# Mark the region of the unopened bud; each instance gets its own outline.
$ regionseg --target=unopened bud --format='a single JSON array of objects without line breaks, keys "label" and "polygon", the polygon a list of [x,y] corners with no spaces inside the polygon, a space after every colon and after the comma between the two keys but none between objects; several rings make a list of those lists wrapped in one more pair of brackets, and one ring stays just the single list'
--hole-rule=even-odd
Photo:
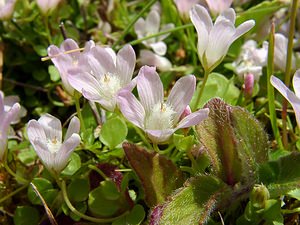
[{"label": "unopened bud", "polygon": [[257,208],[264,208],[267,200],[271,197],[270,196],[268,189],[262,183],[261,185],[257,184],[253,187],[253,189],[251,193],[250,199],[252,203],[253,206]]},{"label": "unopened bud", "polygon": [[254,80],[254,75],[250,73],[247,73],[244,77],[244,94],[246,99],[247,99],[251,98],[253,93],[254,84],[255,78]]}]

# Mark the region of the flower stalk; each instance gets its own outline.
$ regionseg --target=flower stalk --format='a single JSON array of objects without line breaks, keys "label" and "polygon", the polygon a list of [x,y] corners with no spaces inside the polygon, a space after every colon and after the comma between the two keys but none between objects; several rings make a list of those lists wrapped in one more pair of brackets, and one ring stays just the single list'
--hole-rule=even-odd
[{"label": "flower stalk", "polygon": [[[286,61],[285,78],[285,84],[288,88],[289,87],[291,78],[292,60],[293,52],[293,42],[295,30],[295,26],[297,10],[298,6],[298,0],[293,0],[291,8],[290,24],[289,31],[288,42],[287,57]],[[286,123],[287,117],[287,106],[288,102],[284,97],[283,101],[282,116],[282,122],[283,130],[282,139],[284,147],[287,149],[288,145],[287,130],[287,121]]]},{"label": "flower stalk", "polygon": [[79,99],[80,99],[80,95],[77,91],[74,93],[75,101],[75,105],[78,117],[79,118],[82,131],[85,132],[85,127],[84,122],[81,111]]}]

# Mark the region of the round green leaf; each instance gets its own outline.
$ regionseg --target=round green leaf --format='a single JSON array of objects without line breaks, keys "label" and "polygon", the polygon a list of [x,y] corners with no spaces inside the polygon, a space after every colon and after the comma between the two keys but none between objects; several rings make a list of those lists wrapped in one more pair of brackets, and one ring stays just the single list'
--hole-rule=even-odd
[{"label": "round green leaf", "polygon": [[131,212],[127,215],[113,222],[112,225],[125,225],[132,224],[136,225],[141,224],[145,217],[145,211],[143,207],[144,206],[139,205],[135,205]]},{"label": "round green leaf", "polygon": [[61,173],[63,175],[68,176],[72,176],[79,168],[80,170],[81,165],[81,161],[80,157],[77,153],[73,152],[70,158],[69,164],[67,166]]},{"label": "round green leaf", "polygon": [[39,217],[39,213],[37,209],[29,206],[18,206],[16,209],[13,219],[15,225],[38,225],[39,223],[40,218]]},{"label": "round green leaf", "polygon": [[117,117],[105,121],[107,122],[103,124],[100,134],[100,139],[102,143],[103,143],[111,149],[115,148],[116,147],[124,141],[127,135],[128,130],[126,125],[124,121]]},{"label": "round green leaf", "polygon": [[116,200],[109,200],[104,193],[103,188],[102,186],[99,186],[91,192],[89,194],[88,205],[89,209],[94,215],[102,217],[101,216],[107,217],[112,216],[118,211],[119,207],[119,202]]},{"label": "round green leaf", "polygon": [[88,198],[89,190],[89,183],[87,179],[74,179],[69,185],[67,190],[69,198],[73,201],[78,202],[84,201]]},{"label": "round green leaf", "polygon": [[48,67],[48,72],[50,75],[50,77],[51,81],[55,82],[59,80],[60,79],[60,75],[58,71],[55,66],[51,65]]},{"label": "round green leaf", "polygon": [[117,188],[115,183],[113,181],[109,180],[104,180],[106,181],[102,181],[100,185],[102,186],[102,191],[104,195],[105,195],[108,200],[117,200],[120,196],[120,194]]},{"label": "round green leaf", "polygon": [[[87,209],[87,205],[86,202],[77,202],[74,206],[78,211],[84,214],[85,213]],[[82,218],[80,217],[72,212],[71,211],[70,216],[74,221],[78,221]]]},{"label": "round green leaf", "polygon": [[[32,182],[36,187],[39,192],[42,196],[46,202],[47,204],[52,202],[58,192],[56,189],[53,189],[52,183],[48,180],[44,178],[34,178]],[[28,198],[32,204],[41,205],[43,205],[39,197],[40,196],[37,196],[33,189],[31,185],[28,187],[28,191],[27,194]]]}]

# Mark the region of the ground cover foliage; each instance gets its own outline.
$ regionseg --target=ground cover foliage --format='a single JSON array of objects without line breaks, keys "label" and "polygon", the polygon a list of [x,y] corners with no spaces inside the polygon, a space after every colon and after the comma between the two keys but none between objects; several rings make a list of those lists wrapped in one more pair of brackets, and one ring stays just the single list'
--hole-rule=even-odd
[{"label": "ground cover foliage", "polygon": [[164,0],[159,1],[89,0],[5,0],[0,3],[0,224],[29,225],[82,224],[111,224],[115,225],[136,224],[162,225],[181,224],[236,224],[240,225],[253,224],[300,224],[300,69],[299,38],[300,27],[299,0],[254,1]]}]

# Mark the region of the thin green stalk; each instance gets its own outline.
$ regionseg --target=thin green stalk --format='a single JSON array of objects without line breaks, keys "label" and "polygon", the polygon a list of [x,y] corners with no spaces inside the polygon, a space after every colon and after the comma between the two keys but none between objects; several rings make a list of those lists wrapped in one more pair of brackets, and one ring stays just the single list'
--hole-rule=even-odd
[{"label": "thin green stalk", "polygon": [[81,130],[84,132],[85,131],[85,127],[84,122],[82,115],[79,101],[80,97],[79,93],[76,90],[74,94],[75,100],[75,105],[78,117],[80,121],[81,126]]},{"label": "thin green stalk", "polygon": [[139,128],[134,125],[133,124],[133,128],[134,128],[136,132],[140,137],[144,143],[145,144],[146,144],[149,149],[152,149],[152,146],[151,145],[145,136],[140,129],[141,128]]},{"label": "thin green stalk", "polygon": [[277,142],[280,149],[283,149],[283,145],[281,140],[280,133],[278,128],[277,121],[275,106],[274,87],[271,85],[270,80],[272,73],[273,75],[274,67],[274,43],[275,25],[276,24],[272,23],[272,26],[269,39],[268,57],[267,72],[267,87],[268,93],[267,91],[268,97],[268,102],[270,118],[272,128],[274,136]]},{"label": "thin green stalk", "polygon": [[204,75],[204,77],[201,85],[200,90],[195,103],[194,106],[194,110],[193,108],[194,112],[197,108],[200,102],[204,89],[205,86],[208,79],[208,74],[209,76],[210,71],[205,70]]},{"label": "thin green stalk", "polygon": [[139,44],[144,41],[149,39],[157,37],[163,35],[171,33],[179,30],[186,29],[194,26],[192,25],[194,24],[189,23],[191,24],[181,25],[183,26],[178,26],[174,28],[164,31],[159,32],[155,34],[150,35],[136,40],[129,42],[129,44],[133,46],[134,45]]},{"label": "thin green stalk", "polygon": [[13,196],[26,188],[27,188],[27,187],[29,184],[29,182],[25,184],[14,191],[8,194],[2,198],[0,200],[0,204]]},{"label": "thin green stalk", "polygon": [[148,2],[145,6],[140,12],[139,14],[134,17],[132,21],[130,21],[130,22],[124,31],[119,39],[113,44],[112,48],[115,49],[118,44],[119,46],[119,43],[123,40],[124,40],[125,37],[130,30],[139,18],[152,6],[157,0],[152,0]]},{"label": "thin green stalk", "polygon": [[73,213],[83,219],[91,222],[98,223],[110,223],[128,214],[128,211],[127,211],[121,215],[113,218],[98,218],[89,216],[84,214],[80,212],[73,206],[68,197],[66,188],[66,184],[64,180],[62,180],[62,182],[57,181],[62,191],[63,198],[68,207],[71,211]]},{"label": "thin green stalk", "polygon": [[18,175],[12,170],[11,169],[8,165],[7,151],[6,151],[3,158],[3,165],[6,170],[11,176],[15,177],[15,179],[25,184],[29,183],[29,181],[22,177]]},{"label": "thin green stalk", "polygon": [[[288,45],[286,62],[285,75],[285,84],[288,88],[289,87],[291,78],[292,62],[293,50],[293,42],[295,30],[295,26],[297,10],[298,6],[298,0],[293,0],[291,9],[290,22],[289,32],[288,41]],[[286,148],[288,147],[287,128],[286,120],[287,118],[287,107],[288,103],[286,99],[284,97],[283,101],[282,120],[283,129],[283,133],[282,138],[284,147]]]}]

